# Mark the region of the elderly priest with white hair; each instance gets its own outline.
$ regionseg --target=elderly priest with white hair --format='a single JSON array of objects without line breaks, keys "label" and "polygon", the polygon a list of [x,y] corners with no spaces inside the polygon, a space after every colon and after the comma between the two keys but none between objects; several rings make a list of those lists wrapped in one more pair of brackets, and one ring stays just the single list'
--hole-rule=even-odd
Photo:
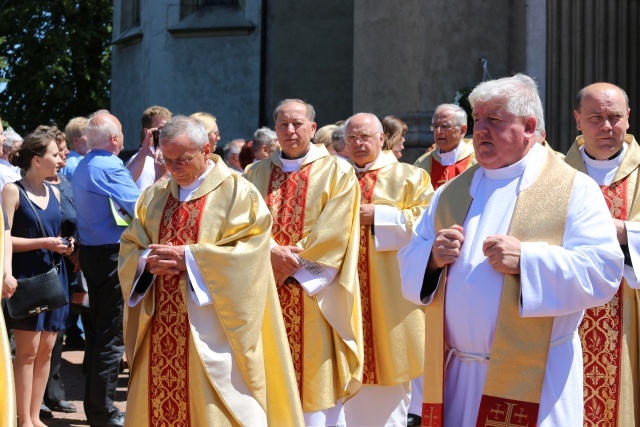
[{"label": "elderly priest with white hair", "polygon": [[166,122],[160,134],[160,148],[171,178],[154,184],[143,191],[136,206],[135,217],[121,239],[119,270],[126,305],[124,326],[126,351],[131,368],[125,425],[136,426],[276,426],[301,425],[303,421],[291,358],[274,279],[270,269],[269,245],[271,232],[271,217],[266,205],[254,187],[238,175],[232,173],[218,156],[210,154],[211,149],[206,130],[198,120],[182,116],[175,116]]},{"label": "elderly priest with white hair", "polygon": [[584,310],[608,302],[616,291],[622,274],[623,257],[609,213],[596,183],[585,175],[570,168],[537,142],[536,125],[542,118],[542,107],[535,82],[529,76],[519,75],[480,83],[470,95],[474,121],[473,143],[478,164],[438,189],[409,244],[399,252],[403,294],[412,302],[425,304],[425,361],[423,426],[524,425],[547,427],[582,425],[582,353],[578,329]]}]

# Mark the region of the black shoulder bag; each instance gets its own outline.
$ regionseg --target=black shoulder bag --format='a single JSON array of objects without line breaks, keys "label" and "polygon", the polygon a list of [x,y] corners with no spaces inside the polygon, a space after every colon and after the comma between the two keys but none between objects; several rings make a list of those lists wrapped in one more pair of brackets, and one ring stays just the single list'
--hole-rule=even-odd
[{"label": "black shoulder bag", "polygon": [[[58,267],[53,260],[53,256],[51,256],[51,268],[45,273],[39,274],[32,277],[17,279],[18,285],[13,295],[6,301],[9,317],[16,319],[23,318],[58,308],[68,304],[68,301],[58,275]],[[43,237],[48,237],[36,210],[25,191],[17,184],[18,189],[27,201],[33,211],[38,222],[39,229]],[[50,197],[56,197],[50,189]]]}]

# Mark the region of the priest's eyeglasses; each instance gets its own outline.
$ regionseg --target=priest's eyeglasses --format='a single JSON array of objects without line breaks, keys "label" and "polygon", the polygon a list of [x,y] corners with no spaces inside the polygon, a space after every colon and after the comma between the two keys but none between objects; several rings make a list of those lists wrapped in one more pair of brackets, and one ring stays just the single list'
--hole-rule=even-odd
[{"label": "priest's eyeglasses", "polygon": [[456,127],[458,127],[458,125],[451,124],[445,123],[432,123],[430,126],[430,130],[433,132],[437,131],[437,129],[439,129],[444,132],[445,132]]},{"label": "priest's eyeglasses", "polygon": [[182,167],[186,166],[195,160],[195,158],[203,151],[200,150],[190,157],[179,157],[174,159],[166,158],[161,158],[160,163],[168,167]]},{"label": "priest's eyeglasses", "polygon": [[373,135],[364,133],[359,135],[354,134],[346,136],[346,143],[350,145],[356,144],[359,140],[362,143],[369,143],[375,135],[377,135],[382,132],[378,132],[374,134]]}]

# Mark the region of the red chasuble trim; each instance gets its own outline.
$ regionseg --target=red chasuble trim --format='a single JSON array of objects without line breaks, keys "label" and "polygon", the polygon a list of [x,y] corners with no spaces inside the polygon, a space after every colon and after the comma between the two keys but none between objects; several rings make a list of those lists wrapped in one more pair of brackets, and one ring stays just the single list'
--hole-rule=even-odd
[{"label": "red chasuble trim", "polygon": [[[153,426],[168,425],[180,427],[191,426],[189,412],[189,376],[188,363],[189,357],[190,323],[186,305],[179,285],[180,277],[174,276],[168,279],[157,277],[154,288],[156,307],[151,323],[149,378],[149,424]],[[200,221],[206,196],[182,204],[170,195],[164,210],[159,232],[159,240],[160,244],[186,245],[195,243],[199,234]]]},{"label": "red chasuble trim", "polygon": [[[310,174],[313,164],[303,167],[299,172],[285,173],[278,167],[272,167],[266,201],[268,207],[273,218],[272,234],[277,244],[282,246],[295,245],[303,236],[307,193]],[[303,376],[304,356],[303,351],[304,333],[304,290],[295,282],[278,287],[278,294],[292,357],[301,400],[303,400]]]},{"label": "red chasuble trim", "polygon": [[[584,426],[617,426],[620,394],[621,372],[621,357],[623,334],[623,315],[624,287],[620,286],[612,300],[605,305],[585,310],[585,314],[579,329],[583,349],[584,371]],[[605,200],[613,218],[624,220],[628,218],[627,199],[628,177],[609,186],[601,186]]]},{"label": "red chasuble trim", "polygon": [[443,404],[439,404],[423,403],[422,408],[422,417],[421,427],[443,427]]},{"label": "red chasuble trim", "polygon": [[[369,259],[368,254],[371,232],[371,226],[363,224],[360,228],[360,240],[358,264],[359,286],[360,284],[363,331],[364,353],[363,384],[372,385],[378,384],[375,355],[373,318],[372,314]],[[357,173],[361,192],[361,204],[370,204],[377,180],[379,169],[373,171],[361,173]]]},{"label": "red chasuble trim", "polygon": [[476,427],[533,427],[537,426],[537,418],[539,410],[539,403],[525,402],[497,397],[492,396],[482,395]]},{"label": "red chasuble trim", "polygon": [[431,182],[435,190],[467,169],[467,165],[471,157],[469,156],[452,165],[448,166],[444,166],[434,159],[432,159]]}]

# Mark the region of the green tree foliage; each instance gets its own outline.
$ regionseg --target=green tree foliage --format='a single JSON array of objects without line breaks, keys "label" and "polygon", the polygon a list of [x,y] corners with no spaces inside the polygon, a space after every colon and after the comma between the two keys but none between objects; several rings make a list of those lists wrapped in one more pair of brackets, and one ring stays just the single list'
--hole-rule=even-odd
[{"label": "green tree foliage", "polygon": [[0,7],[0,57],[6,61],[6,65],[0,68],[0,80],[6,79],[7,86],[0,96],[0,115],[19,133],[29,132],[42,124],[55,124],[63,128],[72,117],[87,115],[100,108],[108,108],[110,95],[109,91],[111,54],[110,50],[112,13],[112,0],[4,0]]}]

